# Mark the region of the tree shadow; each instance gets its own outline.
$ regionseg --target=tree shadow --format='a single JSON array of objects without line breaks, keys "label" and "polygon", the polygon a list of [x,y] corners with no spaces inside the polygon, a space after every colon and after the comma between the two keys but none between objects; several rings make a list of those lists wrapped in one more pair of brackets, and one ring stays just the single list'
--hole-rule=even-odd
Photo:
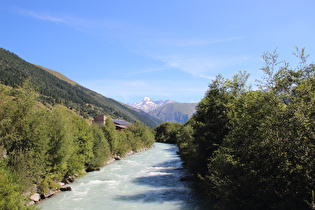
[{"label": "tree shadow", "polygon": [[178,159],[174,159],[174,160],[167,161],[157,164],[153,165],[153,167],[157,167],[172,168],[170,169],[175,168],[180,168],[182,164],[182,161]]},{"label": "tree shadow", "polygon": [[161,172],[166,174],[159,175],[155,175],[143,177],[139,177],[133,180],[133,182],[139,185],[148,185],[152,187],[158,188],[162,187],[167,188],[180,187],[179,183],[178,176],[174,176],[173,174],[167,174],[167,172]]},{"label": "tree shadow", "polygon": [[179,151],[177,146],[174,147],[166,148],[164,150],[171,153],[172,157],[173,156],[179,157],[178,151],[179,153]]},{"label": "tree shadow", "polygon": [[166,148],[163,150],[168,151],[174,153],[175,153],[179,150],[178,149],[174,144],[174,147]]},{"label": "tree shadow", "polygon": [[161,190],[154,190],[146,191],[146,192],[133,195],[127,195],[119,196],[115,199],[118,200],[124,201],[141,202],[145,202],[149,203],[156,202],[161,203],[173,201],[188,201],[186,200],[190,198],[186,195],[189,193],[184,191],[186,190],[174,189],[163,189]]},{"label": "tree shadow", "polygon": [[174,160],[167,161],[157,164],[153,165],[153,170],[151,171],[145,176],[135,178],[132,182],[138,185],[145,185],[156,188],[163,187],[167,187],[171,188],[178,187],[186,187],[189,189],[187,183],[180,181],[181,178],[189,175],[189,174],[188,170],[182,168],[182,162],[179,158]]},{"label": "tree shadow", "polygon": [[167,188],[165,189],[149,190],[142,193],[139,193],[131,195],[121,195],[116,197],[115,200],[120,201],[132,202],[145,203],[158,203],[160,204],[168,202],[178,202],[177,204],[173,204],[175,205],[180,209],[192,209],[199,210],[208,209],[212,209],[209,205],[205,205],[206,203],[198,198],[195,192],[190,190],[186,188]]},{"label": "tree shadow", "polygon": [[151,187],[151,189],[137,194],[129,195],[121,195],[116,197],[116,200],[132,202],[136,202],[151,203],[155,202],[159,203],[170,202],[179,202],[179,209],[200,209],[197,197],[194,192],[190,187],[191,183],[183,182],[179,179],[189,174],[187,170],[182,168],[181,164],[181,160],[176,159],[153,165],[153,170],[149,172],[144,176],[135,178],[132,182],[138,185],[143,185]]}]

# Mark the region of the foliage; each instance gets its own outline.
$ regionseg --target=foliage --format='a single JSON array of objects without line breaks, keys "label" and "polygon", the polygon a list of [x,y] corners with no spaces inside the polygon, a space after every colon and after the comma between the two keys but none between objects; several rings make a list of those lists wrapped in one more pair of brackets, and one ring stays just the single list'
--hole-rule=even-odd
[{"label": "foliage", "polygon": [[155,133],[156,131],[155,138],[157,142],[171,143],[176,144],[176,137],[178,130],[183,126],[179,123],[175,123],[165,122],[155,128]]},{"label": "foliage", "polygon": [[91,127],[92,130],[91,130],[93,137],[93,157],[89,160],[88,165],[91,169],[98,167],[102,165],[107,161],[110,154],[110,150],[108,142],[105,138],[105,137],[101,129],[95,124],[94,123]]},{"label": "foliage", "polygon": [[[23,182],[26,181],[32,181],[37,180],[46,169],[45,164],[45,160],[44,158],[48,148],[48,139],[46,126],[47,126],[45,118],[47,113],[35,106],[35,99],[34,101],[35,94],[26,82],[25,89],[12,90],[10,94],[14,97],[13,100],[9,100],[2,104],[2,110],[5,110],[1,113],[0,120],[0,141],[9,156],[9,164],[20,176],[24,178]],[[7,98],[8,100],[8,96],[3,96]]]},{"label": "foliage", "polygon": [[192,171],[196,168],[197,168],[195,161],[199,159],[198,158],[197,149],[194,136],[194,132],[195,132],[192,126],[191,127],[192,120],[190,120],[189,123],[182,127],[178,132],[176,136],[177,142],[178,147],[180,152],[180,156],[184,161],[189,169]]},{"label": "foliage", "polygon": [[50,113],[49,119],[47,118],[49,130],[48,137],[49,135],[49,148],[47,156],[47,162],[51,164],[51,170],[55,174],[57,179],[62,179],[65,175],[67,170],[69,170],[70,159],[75,152],[75,147],[73,127],[74,126],[71,121],[72,114],[68,112],[65,108],[60,106],[56,106]]},{"label": "foliage", "polygon": [[132,137],[133,136],[136,141],[132,142],[135,144],[133,145],[131,145],[133,150],[136,151],[144,147],[150,148],[153,144],[155,141],[155,137],[153,133],[153,130],[143,125],[138,121],[134,124],[128,125],[127,134],[128,135],[129,133]]},{"label": "foliage", "polygon": [[140,149],[145,147],[150,148],[155,141],[154,136],[151,130],[147,127],[143,125],[138,121],[136,123],[129,125],[127,129],[120,131],[115,129],[115,124],[112,122],[110,117],[107,117],[105,125],[103,128],[104,135],[108,140],[111,147],[111,150],[114,156],[115,155],[123,156],[131,150],[136,151]]},{"label": "foliage", "polygon": [[[154,136],[149,128],[136,121],[129,129],[119,132],[109,116],[105,126],[101,128],[95,124],[90,125],[84,118],[75,114],[64,106],[56,105],[57,106],[47,108],[37,101],[37,95],[29,81],[27,81],[22,88],[10,88],[0,84],[0,193],[1,197],[0,206],[1,209],[24,208],[25,203],[22,194],[24,192],[30,192],[30,188],[36,183],[39,194],[47,194],[50,189],[56,189],[56,182],[75,174],[82,174],[86,170],[92,170],[105,164],[108,160],[110,155],[119,155],[123,156],[132,149],[138,150],[144,147],[150,147],[154,142]],[[16,208],[11,206],[16,204]],[[130,141],[128,137],[132,137]]]},{"label": "foliage", "polygon": [[[315,168],[315,150],[314,146],[315,116],[315,68],[313,64],[307,64],[304,48],[300,52],[297,48],[296,56],[301,59],[300,65],[294,68],[285,62],[279,62],[277,52],[265,53],[261,58],[266,62],[261,69],[266,75],[262,81],[257,81],[259,85],[257,90],[252,90],[250,86],[245,85],[249,74],[240,72],[231,79],[225,79],[219,76],[211,83],[204,99],[198,104],[196,114],[177,132],[176,139],[182,159],[187,162],[187,166],[195,176],[199,178],[200,187],[208,196],[211,201],[216,202],[218,209],[305,209],[314,208]],[[170,136],[163,136],[157,131],[158,138],[169,140]]]},{"label": "foliage", "polygon": [[19,183],[19,180],[17,176],[11,171],[7,168],[5,162],[4,164],[4,160],[0,159],[0,208],[3,209],[33,209],[30,207],[25,207],[25,202],[26,202],[23,196],[21,196],[22,187]]}]

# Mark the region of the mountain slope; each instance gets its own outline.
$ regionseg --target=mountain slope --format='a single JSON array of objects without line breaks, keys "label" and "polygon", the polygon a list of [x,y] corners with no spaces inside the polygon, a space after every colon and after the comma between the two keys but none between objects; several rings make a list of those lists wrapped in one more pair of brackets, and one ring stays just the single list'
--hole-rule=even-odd
[{"label": "mountain slope", "polygon": [[165,122],[178,122],[183,124],[190,119],[190,117],[196,112],[195,108],[197,104],[198,103],[169,103],[164,106],[149,112],[149,114]]},{"label": "mountain slope", "polygon": [[61,80],[63,80],[71,84],[72,85],[79,85],[79,84],[75,82],[72,80],[71,80],[64,75],[58,72],[47,68],[39,65],[33,64],[36,66],[52,74]]},{"label": "mountain slope", "polygon": [[[148,114],[142,110],[140,110],[131,106],[121,103],[124,107],[126,106],[127,108],[137,112],[141,115],[142,115],[148,120],[146,121],[151,121],[150,124],[154,125],[150,127],[153,127],[162,123],[163,121]],[[79,84],[71,80],[62,74],[56,71],[43,67],[39,65],[35,65],[50,73],[54,75],[60,79],[65,81],[73,85],[77,85],[81,86]],[[105,102],[104,101],[104,98],[112,100],[113,99],[107,98],[97,93],[95,93],[95,99],[101,103]],[[118,103],[120,103],[119,101]]]},{"label": "mountain slope", "polygon": [[131,109],[125,105],[110,98],[105,97],[78,84],[70,80],[63,75],[57,72],[53,72],[46,68],[37,66],[27,62],[16,55],[0,47],[0,82],[6,85],[13,87],[22,86],[27,78],[30,82],[40,94],[40,100],[45,104],[62,104],[71,109],[75,110],[77,113],[86,118],[92,118],[97,114],[104,114],[109,115],[113,118],[120,118],[132,122],[139,121],[148,126],[153,127],[159,124],[159,120],[155,119],[148,114]]}]

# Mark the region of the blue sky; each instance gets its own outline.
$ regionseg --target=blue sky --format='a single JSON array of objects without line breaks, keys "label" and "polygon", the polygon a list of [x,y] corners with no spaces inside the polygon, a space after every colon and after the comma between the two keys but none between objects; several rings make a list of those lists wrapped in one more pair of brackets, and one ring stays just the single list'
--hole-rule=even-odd
[{"label": "blue sky", "polygon": [[265,52],[271,52],[277,47],[280,58],[293,64],[297,61],[292,54],[296,46],[300,48],[304,47],[310,55],[309,62],[314,61],[315,13],[315,0],[274,0],[252,1],[174,0],[93,0],[89,1],[75,0],[53,0],[49,1],[37,0],[0,0],[0,46],[18,55],[29,62],[55,70],[86,87],[106,96],[125,103],[140,102],[146,95],[154,100],[169,99],[180,102],[199,102],[204,96],[209,84],[216,75],[221,74],[229,79],[240,70],[246,70],[251,74],[250,81],[261,78],[262,74],[259,69],[263,64],[260,56]]}]

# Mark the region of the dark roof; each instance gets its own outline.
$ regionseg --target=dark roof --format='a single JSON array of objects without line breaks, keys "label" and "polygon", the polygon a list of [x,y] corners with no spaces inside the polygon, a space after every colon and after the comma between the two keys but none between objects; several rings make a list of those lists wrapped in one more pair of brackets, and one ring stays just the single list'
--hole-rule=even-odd
[{"label": "dark roof", "polygon": [[116,124],[122,125],[126,125],[131,124],[131,123],[124,120],[122,120],[112,119],[112,121]]}]

